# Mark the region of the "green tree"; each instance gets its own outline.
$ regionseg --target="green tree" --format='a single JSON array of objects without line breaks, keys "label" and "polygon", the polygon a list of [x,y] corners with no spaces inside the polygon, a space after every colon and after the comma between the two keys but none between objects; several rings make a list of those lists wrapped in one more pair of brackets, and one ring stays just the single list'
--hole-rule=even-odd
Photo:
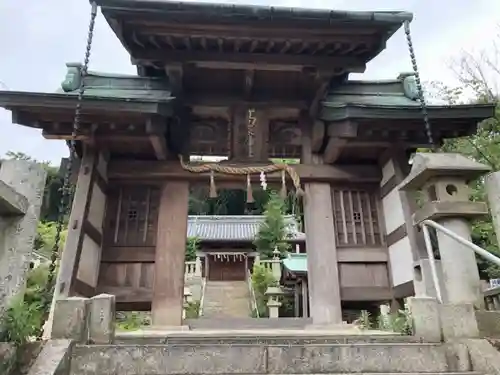
[{"label": "green tree", "polygon": [[266,204],[264,214],[264,219],[260,227],[254,243],[258,252],[265,257],[271,258],[275,247],[281,253],[287,252],[290,247],[289,241],[290,236],[284,217],[285,211],[285,202],[279,195],[274,192],[272,192]]},{"label": "green tree", "polygon": [[190,237],[187,239],[186,246],[185,261],[194,261],[196,258],[196,252],[198,251],[199,245],[199,239],[196,237]]}]

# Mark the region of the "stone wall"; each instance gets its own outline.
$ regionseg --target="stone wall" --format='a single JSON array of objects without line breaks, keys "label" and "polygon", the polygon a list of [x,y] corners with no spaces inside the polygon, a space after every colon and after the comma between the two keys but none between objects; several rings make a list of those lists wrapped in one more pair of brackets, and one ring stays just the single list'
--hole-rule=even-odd
[{"label": "stone wall", "polygon": [[0,169],[0,316],[2,316],[12,297],[18,294],[25,286],[27,273],[31,259],[43,196],[46,177],[46,172],[42,166],[36,163],[19,160],[2,161]]}]

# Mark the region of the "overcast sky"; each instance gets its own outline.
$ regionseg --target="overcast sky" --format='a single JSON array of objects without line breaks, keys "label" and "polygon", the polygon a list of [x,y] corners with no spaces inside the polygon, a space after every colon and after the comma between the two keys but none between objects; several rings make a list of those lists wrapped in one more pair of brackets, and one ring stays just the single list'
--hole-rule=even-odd
[{"label": "overcast sky", "polygon": [[[65,63],[69,61],[82,61],[84,53],[90,9],[89,1],[83,0],[0,0],[0,82],[0,89],[47,92],[55,91],[64,78],[66,70]],[[496,26],[500,24],[500,1],[496,0],[330,0],[275,0],[271,3],[263,0],[246,1],[254,4],[299,7],[328,8],[338,10],[400,10],[413,12],[412,34],[423,81],[438,80],[452,83],[454,78],[447,66],[450,59],[460,54],[461,50],[476,51],[487,48],[498,33]],[[56,164],[68,153],[63,141],[47,141],[42,138],[40,131],[12,124],[10,112],[0,109],[0,157],[10,150],[23,152],[41,160],[48,160]],[[135,70],[127,54],[101,15],[98,15],[90,66],[91,70],[134,74]],[[371,79],[393,79],[401,72],[412,71],[404,35],[401,29],[387,44],[387,49],[370,63],[365,73],[356,77]],[[220,2],[233,3],[238,1],[224,1]]]}]

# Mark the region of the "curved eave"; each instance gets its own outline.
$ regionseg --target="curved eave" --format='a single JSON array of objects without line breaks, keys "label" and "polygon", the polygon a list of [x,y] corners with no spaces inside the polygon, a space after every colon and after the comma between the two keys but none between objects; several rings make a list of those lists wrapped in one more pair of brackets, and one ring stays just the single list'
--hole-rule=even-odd
[{"label": "curved eave", "polygon": [[[37,93],[10,91],[0,91],[0,106],[13,112],[13,122],[32,127],[37,127],[34,119],[39,116],[42,121],[45,113],[73,113],[76,107],[77,101],[77,95],[73,94],[43,93]],[[121,114],[153,115],[158,114],[166,116],[170,115],[172,111],[170,103],[172,98],[161,102],[141,99],[131,99],[96,96],[85,95],[82,102],[82,114],[108,114],[112,113]],[[29,120],[23,120],[23,116],[18,114],[30,114]]]},{"label": "curved eave", "polygon": [[413,17],[412,13],[401,11],[382,11],[376,12],[354,11],[340,11],[325,9],[301,8],[239,4],[200,2],[192,1],[188,2],[157,0],[97,0],[96,3],[103,8],[111,8],[119,10],[167,12],[173,16],[178,16],[182,14],[192,14],[222,20],[227,17],[232,18],[241,17],[247,19],[262,20],[267,19],[277,21],[289,20],[290,21],[303,19],[313,22],[330,22],[334,21],[355,22],[374,22],[400,24],[406,20],[411,21]]},{"label": "curved eave", "polygon": [[[212,59],[215,52],[221,53],[220,60],[229,62],[234,55],[254,63],[253,54],[264,63],[264,56],[290,58],[296,65],[300,57],[310,56],[305,66],[312,67],[316,61],[321,65],[320,57],[324,58],[333,65],[356,65],[356,71],[362,72],[365,64],[379,54],[385,47],[387,40],[400,28],[403,23],[414,18],[411,13],[397,11],[393,12],[349,12],[343,11],[229,4],[219,4],[154,0],[97,0],[104,16],[119,39],[137,64],[158,63],[174,59],[171,53],[176,52],[175,60],[194,62],[189,53],[209,53],[207,59]],[[195,54],[196,60],[205,59]],[[343,61],[335,61],[342,57]]]},{"label": "curved eave", "polygon": [[[422,111],[419,105],[407,106],[373,105],[363,105],[350,103],[340,104],[335,104],[324,102],[320,116],[322,120],[331,122],[349,119],[398,119],[405,120],[422,118]],[[494,116],[495,112],[495,105],[491,104],[486,104],[482,105],[466,105],[444,106],[427,106],[429,118],[435,120],[469,120],[475,123]]]}]

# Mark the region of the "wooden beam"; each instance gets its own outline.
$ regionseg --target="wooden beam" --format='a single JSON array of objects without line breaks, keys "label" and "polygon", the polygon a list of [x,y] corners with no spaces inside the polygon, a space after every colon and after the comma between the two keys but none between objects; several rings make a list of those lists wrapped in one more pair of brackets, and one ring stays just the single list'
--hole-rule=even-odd
[{"label": "wooden beam", "polygon": [[141,13],[140,18],[131,13],[122,13],[109,19],[120,19],[128,25],[140,26],[142,34],[159,36],[180,37],[188,36],[202,38],[215,38],[260,39],[264,40],[270,39],[278,41],[289,40],[293,42],[307,41],[316,43],[320,41],[334,43],[379,44],[381,39],[378,33],[381,29],[374,27],[359,28],[327,24],[320,27],[311,27],[306,24],[293,22],[294,27],[290,27],[290,21],[281,21],[277,19],[261,20],[257,23],[252,20],[241,20],[227,24],[214,21],[210,23],[191,20],[186,23],[177,21],[166,20],[164,13],[158,12]]},{"label": "wooden beam", "polygon": [[153,148],[156,156],[158,160],[166,160],[168,156],[168,149],[166,141],[166,136],[167,124],[165,120],[157,118],[149,118],[146,124],[146,132]]},{"label": "wooden beam", "polygon": [[327,93],[329,88],[330,77],[321,77],[316,84],[316,90],[313,98],[310,105],[309,109],[309,113],[312,118],[317,118],[319,111],[320,105]]},{"label": "wooden beam", "polygon": [[323,155],[323,161],[327,164],[331,164],[335,162],[340,156],[347,143],[347,139],[336,137],[329,137],[329,139]]},{"label": "wooden beam", "polygon": [[[178,162],[158,161],[116,160],[111,160],[108,169],[108,179],[124,181],[129,180],[145,181],[166,180],[184,180],[205,182],[209,180],[210,173],[192,173],[184,170]],[[373,165],[355,165],[341,166],[296,164],[292,166],[298,174],[303,182],[337,182],[341,181],[348,182],[379,182],[381,177],[380,167]],[[233,175],[217,174],[216,179],[222,181],[242,181],[246,180],[246,175]],[[281,172],[276,172],[265,175],[269,183],[281,181]],[[259,181],[259,175],[252,175],[252,180]],[[250,164],[239,164],[247,166]],[[231,164],[237,166],[238,164]]]},{"label": "wooden beam", "polygon": [[261,96],[251,96],[247,97],[243,96],[215,95],[211,92],[206,95],[199,92],[197,93],[187,93],[183,99],[185,104],[189,106],[195,106],[218,107],[225,108],[239,106],[244,107],[277,109],[284,108],[304,109],[308,108],[308,104],[306,100],[291,97],[285,98],[273,98]]},{"label": "wooden beam", "polygon": [[358,124],[350,120],[346,120],[338,122],[332,122],[328,124],[328,128],[327,133],[330,137],[335,137],[352,138],[357,137],[358,133]]},{"label": "wooden beam", "polygon": [[84,150],[84,154],[81,164],[69,222],[67,238],[64,247],[61,260],[56,293],[62,297],[69,297],[74,291],[76,277],[78,270],[84,237],[84,227],[89,212],[96,172],[97,160],[98,155],[95,150],[87,146]]},{"label": "wooden beam", "polygon": [[325,123],[321,120],[316,120],[312,123],[311,140],[311,151],[314,152],[318,152],[321,148],[323,144],[325,136]]},{"label": "wooden beam", "polygon": [[247,99],[251,97],[254,83],[255,71],[253,70],[246,70],[244,74],[244,98]]},{"label": "wooden beam", "polygon": [[183,90],[183,69],[182,64],[170,64],[165,66],[165,71],[169,79],[169,83],[173,94],[178,96]]},{"label": "wooden beam", "polygon": [[173,63],[184,64],[191,63],[202,64],[203,67],[212,68],[257,69],[269,70],[267,69],[293,70],[301,69],[304,67],[315,67],[321,70],[327,71],[331,71],[336,68],[343,68],[348,71],[362,73],[365,69],[365,64],[363,59],[357,57],[335,56],[322,57],[318,56],[296,55],[286,55],[255,53],[242,53],[183,51],[145,50],[137,50],[132,53],[132,63],[141,65],[145,62],[152,61],[161,61],[168,65]]}]

